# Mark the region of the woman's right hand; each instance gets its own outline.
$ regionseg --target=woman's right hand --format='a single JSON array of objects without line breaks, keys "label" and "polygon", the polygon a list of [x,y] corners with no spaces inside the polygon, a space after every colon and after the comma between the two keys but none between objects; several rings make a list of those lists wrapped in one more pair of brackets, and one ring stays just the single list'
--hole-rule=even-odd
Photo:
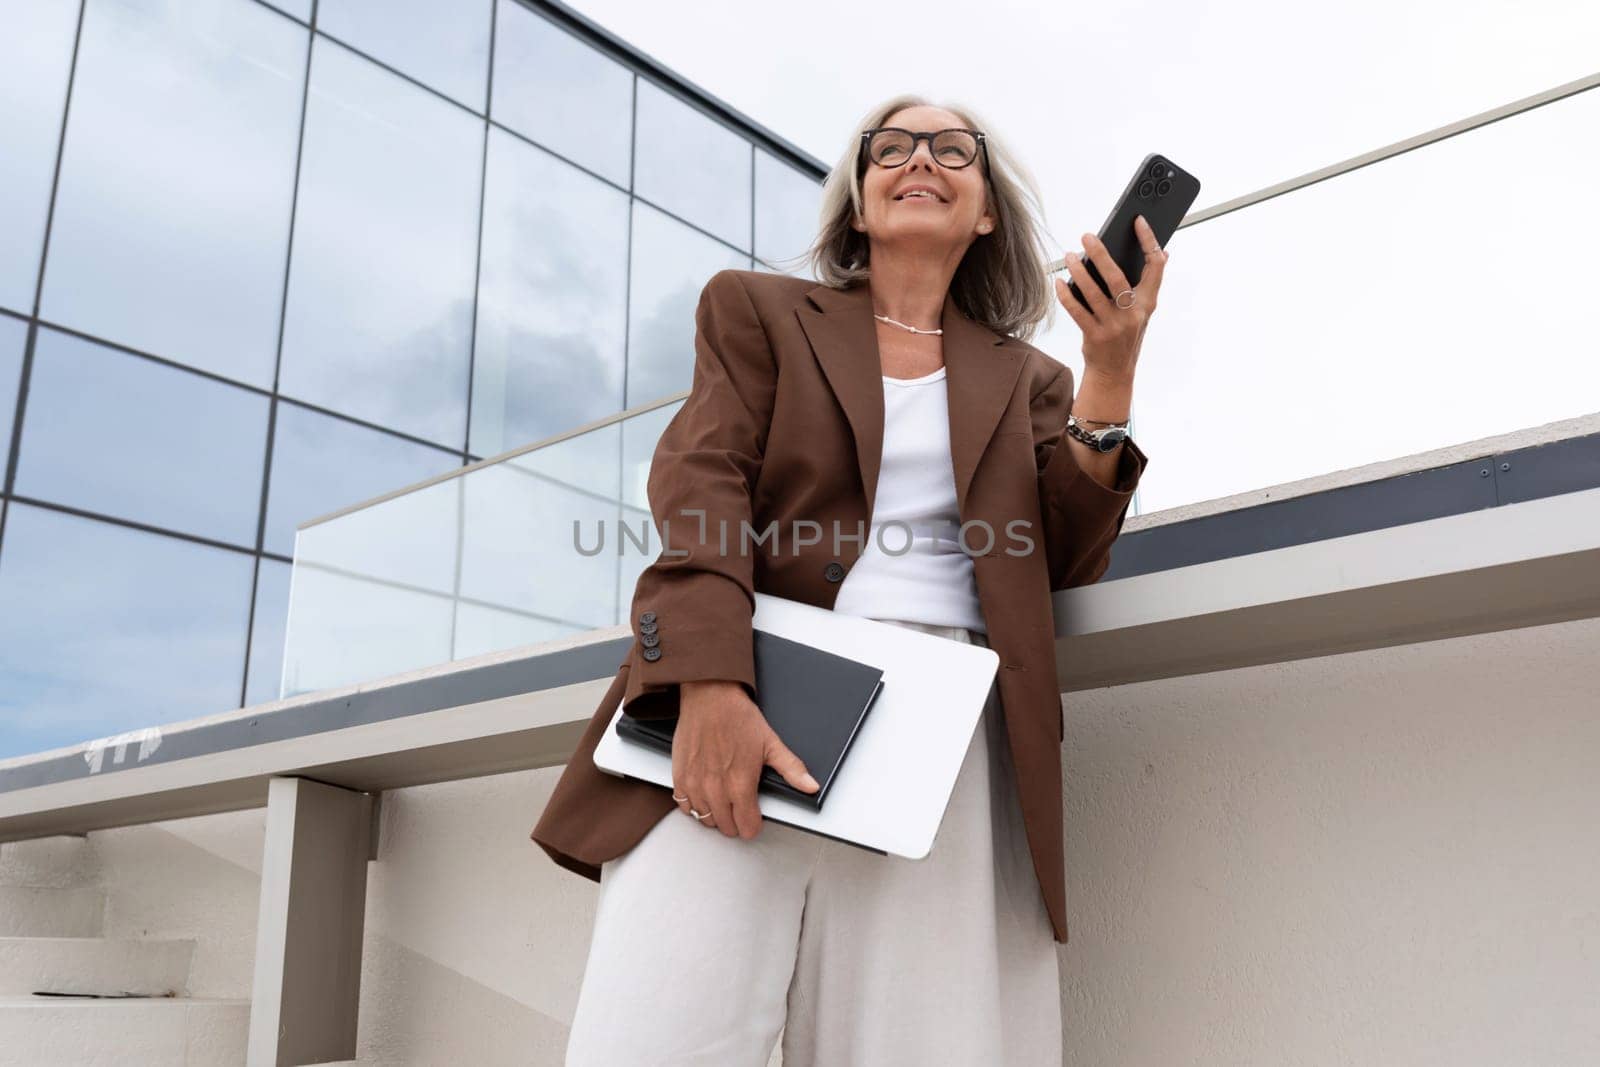
[{"label": "woman's right hand", "polygon": [[764,766],[771,764],[789,785],[810,793],[820,788],[799,757],[781,741],[739,682],[730,680],[686,681],[680,684],[678,721],[674,733],[672,756],[673,795],[689,797],[677,803],[683,812],[712,813],[698,822],[719,829],[727,836],[753,839],[759,832],[763,821],[757,802],[757,786]]}]

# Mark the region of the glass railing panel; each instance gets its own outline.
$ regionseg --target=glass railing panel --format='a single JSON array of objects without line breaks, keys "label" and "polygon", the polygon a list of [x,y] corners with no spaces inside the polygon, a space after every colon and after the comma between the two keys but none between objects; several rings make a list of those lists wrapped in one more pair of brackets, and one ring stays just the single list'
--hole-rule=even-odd
[{"label": "glass railing panel", "polygon": [[[1600,287],[1600,266],[1589,252],[1600,238],[1600,214],[1581,207],[1600,160],[1600,91],[1588,90],[1178,230],[1158,310],[1145,337],[1135,387],[1133,434],[1151,458],[1137,501],[1139,512],[1152,512],[1323,475],[1600,411],[1600,305],[1587,296]],[[1082,368],[1080,331],[1064,312],[1040,346],[1076,369]]]},{"label": "glass railing panel", "polygon": [[[647,508],[646,481],[655,444],[680,401],[589,429],[304,526],[298,531],[286,637],[282,696],[342,685],[619,624],[624,620],[638,573],[653,559],[661,544]],[[634,539],[621,537],[621,522],[629,521]]]},{"label": "glass railing panel", "polygon": [[282,696],[360,682],[451,658],[462,480],[452,477],[300,529],[297,534],[286,627]]},{"label": "glass railing panel", "polygon": [[[620,424],[611,424],[473,471],[463,477],[466,495],[461,586],[462,603],[522,617],[535,632],[558,636],[611,625],[616,621],[617,575],[614,561],[604,550],[618,517]],[[494,650],[481,646],[457,651],[456,656]]]}]

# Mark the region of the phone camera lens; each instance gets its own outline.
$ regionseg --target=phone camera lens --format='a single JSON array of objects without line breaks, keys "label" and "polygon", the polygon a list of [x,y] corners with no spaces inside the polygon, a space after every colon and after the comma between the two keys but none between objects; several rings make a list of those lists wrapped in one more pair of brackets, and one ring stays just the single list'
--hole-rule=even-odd
[{"label": "phone camera lens", "polygon": [[1149,199],[1155,189],[1155,183],[1148,179],[1140,183],[1138,191],[1138,196],[1142,199]]},{"label": "phone camera lens", "polygon": [[1168,167],[1165,163],[1159,161],[1152,163],[1149,169],[1149,178],[1158,180],[1167,176],[1169,172]]},{"label": "phone camera lens", "polygon": [[1156,194],[1163,197],[1169,193],[1172,185],[1171,179],[1164,179],[1156,186]]}]

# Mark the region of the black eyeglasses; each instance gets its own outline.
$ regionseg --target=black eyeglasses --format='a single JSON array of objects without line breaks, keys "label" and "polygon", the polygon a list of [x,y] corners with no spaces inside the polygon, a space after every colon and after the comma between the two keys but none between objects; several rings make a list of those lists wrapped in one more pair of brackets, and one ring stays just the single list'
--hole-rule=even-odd
[{"label": "black eyeglasses", "polygon": [[962,169],[972,164],[981,152],[986,179],[990,176],[990,166],[984,132],[962,128],[954,128],[930,132],[917,132],[895,127],[870,128],[862,133],[863,149],[862,155],[864,172],[866,160],[884,167],[900,167],[913,156],[918,142],[927,140],[932,158],[946,169]]}]

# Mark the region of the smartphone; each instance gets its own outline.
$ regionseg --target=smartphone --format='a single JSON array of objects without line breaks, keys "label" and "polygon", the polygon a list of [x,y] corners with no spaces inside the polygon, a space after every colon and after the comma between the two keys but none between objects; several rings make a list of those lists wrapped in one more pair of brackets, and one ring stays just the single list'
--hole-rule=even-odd
[{"label": "smartphone", "polygon": [[[1145,255],[1134,227],[1134,219],[1141,214],[1150,225],[1161,247],[1165,248],[1198,195],[1200,183],[1196,177],[1178,167],[1163,155],[1152,153],[1143,160],[1097,235],[1132,286],[1139,284],[1145,262]],[[1079,261],[1108,299],[1115,299],[1094,263],[1086,254]],[[1073,296],[1088,310],[1089,304],[1064,267],[1062,273]]]}]

